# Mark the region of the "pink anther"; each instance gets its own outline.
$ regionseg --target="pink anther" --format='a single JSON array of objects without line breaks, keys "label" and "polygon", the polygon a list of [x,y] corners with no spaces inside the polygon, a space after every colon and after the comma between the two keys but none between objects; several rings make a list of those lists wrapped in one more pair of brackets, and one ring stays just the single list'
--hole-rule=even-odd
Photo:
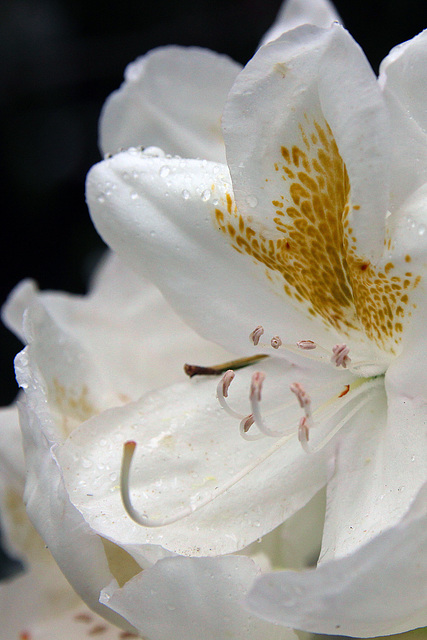
[{"label": "pink anther", "polygon": [[311,350],[316,349],[316,343],[310,340],[302,340],[296,343],[297,347],[303,350]]},{"label": "pink anther", "polygon": [[250,391],[250,400],[256,399],[259,403],[261,400],[262,386],[266,375],[262,372],[255,372],[252,377]]},{"label": "pink anther", "polygon": [[337,344],[332,348],[333,354],[330,361],[338,367],[341,366],[345,369],[351,361],[348,355],[350,350],[346,344]]},{"label": "pink anther", "polygon": [[305,409],[309,407],[311,403],[310,397],[301,384],[297,383],[290,384],[290,389],[296,396],[298,400],[301,407]]},{"label": "pink anther", "polygon": [[252,425],[253,425],[255,421],[254,418],[253,414],[251,414],[246,417],[246,418],[242,423],[244,433],[247,433]]},{"label": "pink anther", "polygon": [[309,428],[308,424],[307,419],[304,415],[301,419],[300,417],[298,432],[298,439],[302,444],[306,444],[309,440]]},{"label": "pink anther", "polygon": [[260,325],[259,325],[252,331],[249,337],[249,338],[253,343],[256,347],[259,343],[259,341],[261,337],[264,333],[264,328]]},{"label": "pink anther", "polygon": [[228,391],[231,384],[235,376],[235,375],[234,371],[230,369],[230,370],[226,371],[223,376],[221,381],[222,385],[222,393],[225,398],[228,397]]},{"label": "pink anther", "polygon": [[278,349],[282,344],[282,341],[280,337],[278,336],[274,336],[271,340],[271,345],[274,349]]}]

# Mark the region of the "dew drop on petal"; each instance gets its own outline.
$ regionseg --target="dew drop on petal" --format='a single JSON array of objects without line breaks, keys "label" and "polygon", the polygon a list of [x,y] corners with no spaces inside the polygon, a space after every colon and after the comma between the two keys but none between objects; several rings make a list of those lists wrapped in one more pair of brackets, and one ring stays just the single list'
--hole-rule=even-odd
[{"label": "dew drop on petal", "polygon": [[207,189],[203,191],[201,195],[202,201],[206,202],[210,199],[211,195],[211,191],[208,189]]},{"label": "dew drop on petal", "polygon": [[137,198],[139,197],[138,193],[134,192],[133,191],[130,195],[130,198],[133,200],[139,199]]},{"label": "dew drop on petal", "polygon": [[170,168],[168,166],[164,165],[160,168],[159,173],[160,177],[164,178],[168,176],[170,172]]},{"label": "dew drop on petal", "polygon": [[163,150],[158,147],[152,146],[151,146],[144,149],[144,154],[151,157],[165,157],[165,154]]},{"label": "dew drop on petal", "polygon": [[181,193],[182,196],[184,200],[188,200],[190,198],[190,194],[188,190],[184,189]]},{"label": "dew drop on petal", "polygon": [[256,207],[258,203],[258,199],[254,196],[251,195],[246,197],[245,201],[248,206],[252,208]]},{"label": "dew drop on petal", "polygon": [[424,224],[420,224],[418,227],[418,234],[419,236],[423,236],[425,234],[426,230],[426,226]]}]

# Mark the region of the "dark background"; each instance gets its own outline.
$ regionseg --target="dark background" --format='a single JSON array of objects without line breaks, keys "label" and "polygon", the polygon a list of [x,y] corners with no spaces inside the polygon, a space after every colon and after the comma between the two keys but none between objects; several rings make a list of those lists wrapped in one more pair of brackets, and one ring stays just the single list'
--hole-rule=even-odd
[{"label": "dark background", "polygon": [[[0,304],[19,280],[28,276],[34,277],[42,287],[83,293],[89,271],[103,245],[91,225],[84,200],[84,182],[87,171],[100,158],[97,146],[97,121],[104,99],[121,84],[125,65],[153,47],[166,44],[199,45],[224,53],[243,63],[251,57],[260,38],[272,22],[280,5],[280,0],[212,0],[151,2],[128,0],[112,3],[86,0],[2,0],[0,11],[0,124],[2,245],[0,252],[1,267]],[[336,5],[347,27],[362,46],[376,72],[380,61],[394,45],[412,37],[427,25],[427,3],[423,0],[337,0]],[[20,348],[20,344],[2,326],[0,330],[1,405],[11,403],[16,393],[12,363],[13,356]]]}]

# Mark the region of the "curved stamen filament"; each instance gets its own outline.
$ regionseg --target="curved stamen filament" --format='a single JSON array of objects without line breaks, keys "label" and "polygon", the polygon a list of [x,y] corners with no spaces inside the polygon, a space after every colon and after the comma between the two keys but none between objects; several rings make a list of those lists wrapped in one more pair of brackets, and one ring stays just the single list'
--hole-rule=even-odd
[{"label": "curved stamen filament", "polygon": [[228,396],[228,390],[235,376],[234,370],[227,370],[219,382],[217,386],[217,398],[220,404],[225,411],[231,416],[240,420],[244,420],[247,416],[243,414],[237,412],[231,408],[226,399]]},{"label": "curved stamen filament", "polygon": [[210,495],[200,501],[196,504],[191,504],[171,516],[161,519],[154,519],[145,514],[138,511],[132,504],[129,491],[129,476],[130,468],[136,446],[135,441],[128,441],[124,444],[120,480],[120,484],[121,496],[124,507],[129,517],[139,525],[152,528],[165,526],[173,523],[185,518],[201,509],[223,494],[244,478],[256,468],[275,453],[289,440],[294,437],[294,433],[283,437],[278,440],[268,449],[261,454],[252,462],[247,465],[238,473],[233,476],[222,485],[215,488]]},{"label": "curved stamen filament", "polygon": [[265,435],[261,433],[256,433],[254,434],[249,432],[250,427],[255,423],[255,420],[253,414],[250,414],[240,422],[239,429],[240,434],[242,438],[248,441],[252,441],[260,439],[265,437]]},{"label": "curved stamen filament", "polygon": [[250,390],[250,400],[254,421],[260,432],[268,436],[275,437],[281,437],[284,433],[270,429],[265,423],[262,417],[260,406],[262,387],[263,382],[265,378],[265,374],[261,372],[253,373]]}]

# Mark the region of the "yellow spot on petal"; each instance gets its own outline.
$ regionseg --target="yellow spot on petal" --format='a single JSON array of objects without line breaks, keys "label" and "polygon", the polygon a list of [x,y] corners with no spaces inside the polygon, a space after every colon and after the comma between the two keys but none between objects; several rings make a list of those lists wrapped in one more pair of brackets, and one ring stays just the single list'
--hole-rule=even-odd
[{"label": "yellow spot on petal", "polygon": [[[402,320],[407,312],[405,308],[409,299],[404,290],[412,291],[421,279],[408,274],[404,281],[399,275],[393,262],[389,261],[380,266],[373,264],[357,251],[356,237],[349,218],[350,212],[360,211],[360,205],[351,203],[351,187],[346,167],[327,121],[311,120],[305,113],[305,122],[299,126],[300,143],[289,146],[278,144],[278,153],[286,164],[273,163],[272,169],[282,173],[281,190],[274,194],[271,202],[275,231],[265,229],[259,219],[255,225],[250,216],[239,215],[228,193],[226,197],[227,223],[221,210],[216,210],[216,221],[219,228],[229,239],[236,250],[263,264],[271,280],[274,273],[285,295],[293,300],[294,304],[303,305],[307,313],[322,320],[326,327],[332,327],[346,336],[357,330],[365,334],[380,347],[391,352],[401,339],[403,328]],[[388,237],[385,242],[385,247],[392,250],[392,240]],[[410,263],[411,257],[407,254],[405,261]]]}]

